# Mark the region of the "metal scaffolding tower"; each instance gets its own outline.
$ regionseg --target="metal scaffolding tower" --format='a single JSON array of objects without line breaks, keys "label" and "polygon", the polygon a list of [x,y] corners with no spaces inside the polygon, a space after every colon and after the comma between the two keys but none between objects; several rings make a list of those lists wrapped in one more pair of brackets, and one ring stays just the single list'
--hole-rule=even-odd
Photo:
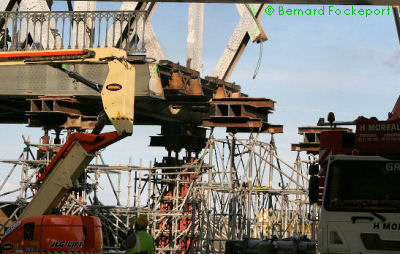
[{"label": "metal scaffolding tower", "polygon": [[[104,251],[117,252],[121,241],[139,214],[146,214],[150,222],[149,228],[155,239],[158,253],[224,253],[226,241],[248,238],[295,237],[305,235],[312,237],[315,231],[316,208],[309,205],[307,194],[308,182],[305,167],[310,161],[301,159],[299,153],[295,163],[288,163],[278,156],[272,133],[269,142],[264,141],[268,134],[250,133],[248,137],[240,137],[231,133],[225,139],[216,138],[211,130],[205,147],[197,158],[187,157],[180,160],[175,157],[164,157],[162,161],[149,166],[128,164],[115,166],[107,165],[100,153],[86,170],[86,174],[80,180],[58,208],[58,213],[79,215],[84,214],[97,216],[102,220],[104,240]],[[12,165],[7,176],[0,186],[0,197],[16,197],[16,199],[3,202],[0,207],[9,219],[0,225],[0,232],[11,225],[35,193],[38,187],[35,178],[37,172],[47,165],[50,157],[61,147],[44,135],[40,144],[34,144],[24,138],[25,148],[17,160],[2,160],[3,167],[7,163]],[[17,169],[20,170],[19,187],[13,190],[3,189],[6,183],[16,179]]]}]

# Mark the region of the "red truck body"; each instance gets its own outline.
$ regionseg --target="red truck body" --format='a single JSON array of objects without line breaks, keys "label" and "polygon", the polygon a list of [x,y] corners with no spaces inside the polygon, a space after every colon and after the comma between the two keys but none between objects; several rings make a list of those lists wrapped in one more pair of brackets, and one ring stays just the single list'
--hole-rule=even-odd
[{"label": "red truck body", "polygon": [[375,118],[368,119],[360,117],[355,121],[356,125],[356,129],[355,133],[344,131],[325,131],[321,132],[319,162],[321,168],[319,174],[319,193],[318,204],[322,204],[322,200],[324,188],[327,165],[327,160],[329,155],[343,154],[344,155],[376,155],[394,159],[399,159],[400,151],[400,118],[393,118],[390,120],[384,121],[380,121]]}]

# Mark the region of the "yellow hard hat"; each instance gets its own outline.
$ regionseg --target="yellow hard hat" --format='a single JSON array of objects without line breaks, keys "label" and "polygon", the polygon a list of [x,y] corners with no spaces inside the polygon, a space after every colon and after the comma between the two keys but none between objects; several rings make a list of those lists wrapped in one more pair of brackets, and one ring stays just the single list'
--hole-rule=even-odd
[{"label": "yellow hard hat", "polygon": [[146,216],[144,215],[139,215],[137,219],[136,218],[136,223],[134,223],[138,226],[143,227],[141,228],[146,228],[148,224],[148,221]]}]

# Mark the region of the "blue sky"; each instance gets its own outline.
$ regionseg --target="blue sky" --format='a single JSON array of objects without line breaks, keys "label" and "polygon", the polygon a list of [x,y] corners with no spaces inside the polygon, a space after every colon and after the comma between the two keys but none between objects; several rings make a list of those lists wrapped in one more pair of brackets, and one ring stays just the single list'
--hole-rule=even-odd
[{"label": "blue sky", "polygon": [[[297,127],[302,126],[315,125],[319,117],[325,117],[331,111],[335,112],[337,120],[353,120],[360,115],[368,117],[374,116],[384,120],[399,95],[400,68],[399,45],[392,13],[390,15],[365,17],[355,16],[294,16],[264,15],[260,20],[269,39],[264,45],[262,64],[256,79],[252,79],[259,52],[259,45],[250,43],[243,54],[230,79],[243,87],[243,92],[255,97],[266,97],[277,101],[275,112],[270,117],[271,123],[283,124],[285,133],[276,135],[276,141],[280,154],[290,162],[294,162],[295,153],[290,152],[290,144],[297,142],[302,138],[297,133]],[[180,3],[160,3],[152,19],[152,25],[168,60],[182,63],[186,63],[186,45],[188,4]],[[239,15],[234,5],[226,4],[207,4],[205,8],[204,39],[203,54],[204,67],[203,76],[211,74],[228,41],[231,34],[239,21]],[[110,163],[128,163],[128,157],[133,157],[133,163],[137,164],[140,158],[146,161],[161,157],[166,154],[161,148],[148,148],[149,136],[159,133],[159,127],[150,127],[136,126],[134,135],[110,147],[105,152],[105,160]],[[21,134],[28,136],[36,142],[41,135],[41,130],[28,128],[21,125],[0,125],[0,138],[2,142],[0,149],[0,159],[16,158],[23,148]],[[98,9],[119,8],[116,3],[98,3]],[[8,171],[9,165],[0,164],[0,179]],[[311,8],[306,5],[298,6],[291,5],[284,8]],[[60,9],[64,8],[60,2],[56,2]],[[264,136],[265,141],[269,140],[269,136]],[[310,6],[315,9],[321,6]],[[220,131],[222,138],[224,133]]]}]

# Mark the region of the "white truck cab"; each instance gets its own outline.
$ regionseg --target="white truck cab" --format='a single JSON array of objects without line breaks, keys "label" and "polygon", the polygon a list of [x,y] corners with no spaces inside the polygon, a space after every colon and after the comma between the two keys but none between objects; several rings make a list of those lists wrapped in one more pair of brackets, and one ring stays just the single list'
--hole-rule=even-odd
[{"label": "white truck cab", "polygon": [[377,156],[331,155],[328,160],[323,201],[318,229],[318,250],[322,253],[344,253],[365,254],[369,253],[380,254],[400,254],[400,161],[396,161]]}]

